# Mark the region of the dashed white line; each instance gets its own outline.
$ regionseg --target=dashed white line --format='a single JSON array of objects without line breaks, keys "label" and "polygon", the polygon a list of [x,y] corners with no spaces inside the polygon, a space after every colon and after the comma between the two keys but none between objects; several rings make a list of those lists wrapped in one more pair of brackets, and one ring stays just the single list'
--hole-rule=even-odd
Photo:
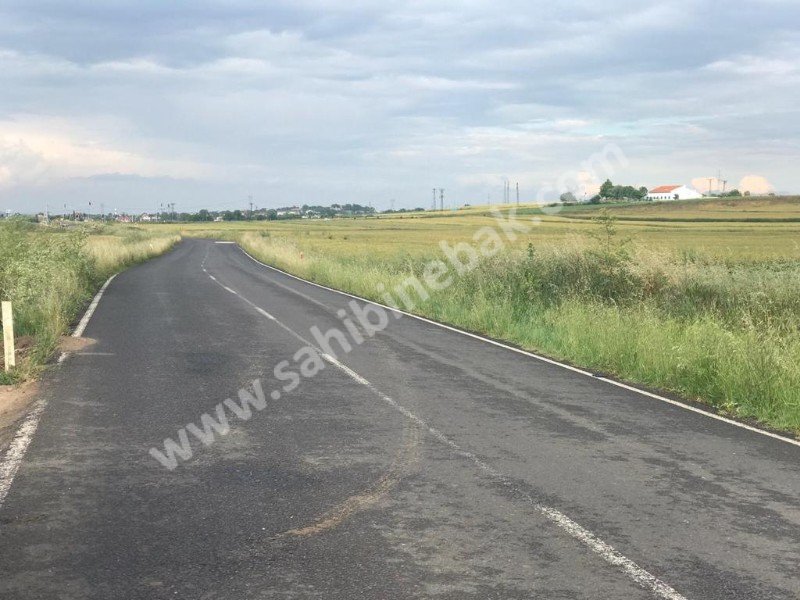
[{"label": "dashed white line", "polygon": [[[588,530],[558,510],[540,503],[528,493],[522,492],[523,496],[533,509],[602,558],[607,563],[618,568],[638,585],[653,592],[657,596],[665,600],[687,600],[684,596]],[[368,380],[316,346],[286,325],[242,295],[237,294],[243,301],[274,322],[304,344],[316,350],[324,360],[338,368],[358,383],[364,386],[401,414],[427,431],[437,440],[448,447],[457,455],[472,462],[476,467],[506,487],[514,487],[514,483],[510,478],[481,459],[475,454],[464,449],[439,430],[429,424],[423,419],[379,390]],[[230,291],[226,286],[217,282],[221,286]]]}]

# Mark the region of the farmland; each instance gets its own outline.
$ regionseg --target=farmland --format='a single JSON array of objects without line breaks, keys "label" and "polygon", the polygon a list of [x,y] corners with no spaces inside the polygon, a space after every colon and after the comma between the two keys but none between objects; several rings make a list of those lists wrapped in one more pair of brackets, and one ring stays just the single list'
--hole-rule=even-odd
[{"label": "farmland", "polygon": [[[761,199],[719,202],[641,203],[606,207],[607,212],[616,218],[619,235],[655,250],[698,252],[713,258],[740,261],[771,259],[800,259],[800,199]],[[455,212],[385,215],[375,218],[258,222],[239,222],[156,226],[195,235],[214,235],[233,236],[245,231],[267,231],[302,244],[305,249],[334,254],[358,255],[367,251],[372,257],[421,256],[438,247],[439,240],[467,241],[478,228],[495,223],[488,207],[473,207]],[[559,244],[589,235],[597,227],[591,222],[601,208],[590,206],[567,207],[555,214],[543,213],[538,207],[522,206],[517,214],[542,219],[528,234],[520,237],[515,244],[519,248],[535,245]],[[745,221],[753,213],[773,221]]]},{"label": "farmland", "polygon": [[[484,260],[446,289],[414,304],[414,312],[511,342],[569,362],[706,403],[738,418],[751,418],[782,429],[800,431],[800,222],[800,205],[792,199],[745,199],[734,203],[720,202],[567,208],[554,215],[533,207],[521,207],[520,213],[540,220],[498,255]],[[487,208],[476,207],[453,213],[382,216],[378,218],[173,226],[185,235],[232,238],[261,260],[318,282],[381,301],[384,289],[393,289],[411,275],[420,276],[429,260],[442,257],[438,243],[471,242],[476,230],[496,223]],[[770,214],[771,222],[744,220],[742,214]],[[691,221],[697,214],[714,215],[714,221]]]}]

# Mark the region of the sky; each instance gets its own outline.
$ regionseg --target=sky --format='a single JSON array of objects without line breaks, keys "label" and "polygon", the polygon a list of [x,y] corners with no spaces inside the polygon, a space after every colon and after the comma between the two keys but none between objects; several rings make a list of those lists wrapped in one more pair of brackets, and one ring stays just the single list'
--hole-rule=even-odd
[{"label": "sky", "polygon": [[173,201],[178,211],[245,208],[250,196],[256,207],[357,202],[381,209],[432,205],[432,188],[444,188],[446,205],[503,201],[505,181],[519,185],[522,202],[554,198],[561,190],[590,195],[607,175],[616,183],[650,187],[692,183],[704,191],[719,172],[727,185],[754,191],[799,192],[800,139],[800,2],[787,0],[733,2],[694,0],[647,2],[629,0],[545,2],[536,0],[444,1],[300,0],[256,2],[246,0],[171,2],[144,0],[69,1],[0,0],[0,211],[87,211],[152,212]]}]

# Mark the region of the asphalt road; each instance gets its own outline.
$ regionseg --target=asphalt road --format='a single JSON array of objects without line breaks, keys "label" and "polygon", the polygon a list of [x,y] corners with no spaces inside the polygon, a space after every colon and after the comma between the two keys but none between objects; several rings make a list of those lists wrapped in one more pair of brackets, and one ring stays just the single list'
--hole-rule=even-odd
[{"label": "asphalt road", "polygon": [[[371,338],[358,326],[366,341],[319,364],[300,340],[316,342],[310,329],[344,328],[339,309],[355,324],[350,299],[258,265],[234,245],[188,239],[170,254],[123,272],[110,284],[84,334],[98,343],[74,355],[45,377],[42,399],[48,403],[0,511],[0,598],[180,598],[203,599],[300,598],[599,598],[779,599],[800,597],[800,448],[409,317],[393,318]],[[187,427],[259,377],[266,398],[263,408],[244,421],[227,409],[231,431],[205,446]],[[150,452],[183,429],[191,446],[192,458],[175,457],[176,469],[165,468]],[[290,392],[290,372],[299,372],[298,351],[306,374]],[[285,360],[282,377],[276,380],[273,367]]]}]

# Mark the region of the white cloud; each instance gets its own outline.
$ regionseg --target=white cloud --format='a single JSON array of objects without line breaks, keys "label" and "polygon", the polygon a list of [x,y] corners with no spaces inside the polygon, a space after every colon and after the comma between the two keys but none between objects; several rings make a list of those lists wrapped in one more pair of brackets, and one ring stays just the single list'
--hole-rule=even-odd
[{"label": "white cloud", "polygon": [[157,157],[118,146],[112,142],[98,137],[98,131],[77,126],[73,121],[26,115],[17,119],[0,121],[0,172],[6,185],[34,183],[40,184],[73,177],[87,177],[104,173],[119,173],[136,174],[147,177],[169,176],[173,177],[202,178],[207,172],[207,166],[186,161]]},{"label": "white cloud", "polygon": [[774,192],[775,188],[765,177],[758,175],[745,175],[739,183],[738,189],[743,193],[746,191],[754,195],[760,195]]}]

